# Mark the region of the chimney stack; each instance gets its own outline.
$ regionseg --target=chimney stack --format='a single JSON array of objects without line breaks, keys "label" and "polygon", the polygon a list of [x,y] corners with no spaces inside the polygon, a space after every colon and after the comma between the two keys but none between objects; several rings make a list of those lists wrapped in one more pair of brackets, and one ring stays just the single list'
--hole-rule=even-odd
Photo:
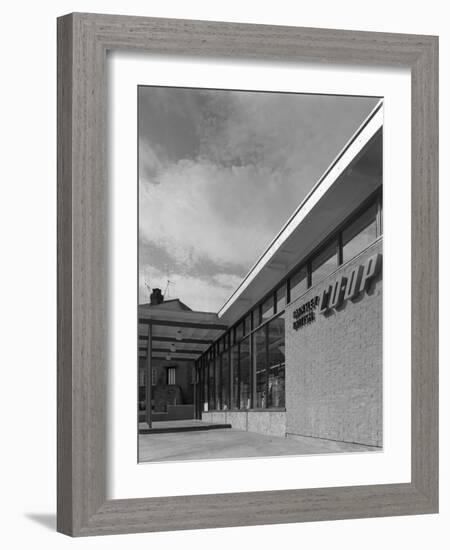
[{"label": "chimney stack", "polygon": [[165,301],[160,288],[153,288],[150,297],[150,304],[153,305],[158,305]]}]

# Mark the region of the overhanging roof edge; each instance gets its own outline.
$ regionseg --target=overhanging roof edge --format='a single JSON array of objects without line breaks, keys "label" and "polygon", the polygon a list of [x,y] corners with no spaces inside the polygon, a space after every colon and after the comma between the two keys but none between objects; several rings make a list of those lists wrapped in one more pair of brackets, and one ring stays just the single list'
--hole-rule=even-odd
[{"label": "overhanging roof edge", "polygon": [[383,126],[382,98],[347,142],[343,148],[298,207],[269,245],[244,278],[240,285],[227,300],[218,313],[219,318],[223,316],[238,299],[284,242],[316,204],[325,193],[335,182],[347,167],[376,133]]}]

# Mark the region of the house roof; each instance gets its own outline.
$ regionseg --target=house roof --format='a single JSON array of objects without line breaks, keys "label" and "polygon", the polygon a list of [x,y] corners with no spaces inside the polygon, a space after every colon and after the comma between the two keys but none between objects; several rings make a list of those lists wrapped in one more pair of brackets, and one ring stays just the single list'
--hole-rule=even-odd
[{"label": "house roof", "polygon": [[180,300],[181,299],[175,298],[177,299],[165,300],[159,304],[152,304],[150,303],[142,304],[138,307],[143,308],[157,308],[161,310],[170,310],[191,311],[193,310]]}]

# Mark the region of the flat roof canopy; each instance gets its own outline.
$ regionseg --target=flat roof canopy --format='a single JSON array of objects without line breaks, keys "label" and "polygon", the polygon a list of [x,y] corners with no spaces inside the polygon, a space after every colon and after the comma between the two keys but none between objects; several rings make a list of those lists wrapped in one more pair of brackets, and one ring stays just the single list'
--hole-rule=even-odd
[{"label": "flat roof canopy", "polygon": [[290,271],[299,263],[347,217],[382,184],[382,130],[383,120],[382,99],[359,128],[327,170],[248,273],[240,285],[220,310],[218,315],[221,321],[229,325],[234,323],[259,301]]},{"label": "flat roof canopy", "polygon": [[156,307],[139,307],[139,357],[147,357],[149,328],[151,326],[151,340],[152,358],[166,360],[166,356],[170,353],[171,359],[167,362],[188,361],[196,360],[211,344],[215,340],[222,335],[227,328],[215,313],[190,311],[169,311]]}]

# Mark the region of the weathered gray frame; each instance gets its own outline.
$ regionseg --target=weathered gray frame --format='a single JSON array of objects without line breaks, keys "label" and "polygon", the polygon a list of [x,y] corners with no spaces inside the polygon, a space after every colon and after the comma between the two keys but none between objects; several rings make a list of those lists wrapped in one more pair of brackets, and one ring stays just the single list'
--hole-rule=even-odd
[{"label": "weathered gray frame", "polygon": [[[72,536],[202,528],[432,513],[438,509],[438,37],[426,36],[120,16],[75,13],[58,18],[58,484],[57,529]],[[118,500],[106,500],[106,420],[107,324],[108,183],[106,171],[106,52],[113,49],[132,49],[140,52],[257,58],[269,60],[384,65],[410,67],[412,75],[412,232],[412,482],[399,484]]]}]

